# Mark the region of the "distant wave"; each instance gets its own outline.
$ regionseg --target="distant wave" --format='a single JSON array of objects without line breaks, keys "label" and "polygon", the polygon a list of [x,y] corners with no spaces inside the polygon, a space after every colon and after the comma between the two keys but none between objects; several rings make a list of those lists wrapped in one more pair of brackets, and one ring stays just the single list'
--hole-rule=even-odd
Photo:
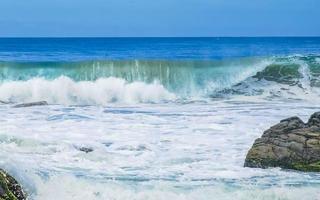
[{"label": "distant wave", "polygon": [[19,63],[15,62],[0,62],[0,100],[18,102],[45,100],[50,103],[67,104],[99,104],[104,105],[111,102],[120,102],[129,103],[170,101],[178,99],[219,98],[223,98],[237,95],[248,96],[259,96],[265,98],[287,98],[300,99],[307,95],[319,96],[320,80],[320,56],[310,55],[306,56],[297,55],[293,56],[260,58],[246,58],[229,60],[207,61],[123,61],[99,61],[77,62],[42,62],[38,63],[30,62]]}]

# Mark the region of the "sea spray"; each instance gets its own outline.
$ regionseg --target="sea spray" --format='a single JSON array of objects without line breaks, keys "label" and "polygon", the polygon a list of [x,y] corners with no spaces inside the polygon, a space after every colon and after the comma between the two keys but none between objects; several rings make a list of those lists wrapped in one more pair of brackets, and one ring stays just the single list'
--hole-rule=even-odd
[{"label": "sea spray", "polygon": [[152,103],[173,100],[175,99],[175,95],[169,92],[161,85],[155,82],[150,84],[148,84],[141,82],[137,82],[127,83],[124,79],[109,77],[111,78],[101,78],[95,81],[82,81],[76,82],[69,78],[64,76],[58,78],[53,80],[48,80],[41,78],[35,78],[25,81],[10,81],[0,84],[0,99],[4,101],[15,102],[22,102],[45,101],[51,104],[80,105],[106,105],[113,102],[128,103]]},{"label": "sea spray", "polygon": [[261,98],[274,98],[278,97],[299,99],[304,98],[306,93],[315,97],[319,96],[317,82],[319,74],[320,65],[316,63],[317,56],[287,56],[283,57],[255,58],[247,58],[219,61],[142,61],[138,60],[130,61],[108,61],[74,62],[20,63],[4,62],[0,63],[0,100],[12,102],[47,101],[54,104],[95,105],[105,105],[112,102],[131,103],[151,103],[178,100],[207,100],[213,97],[224,97],[232,95],[242,95],[251,96],[262,95]]}]

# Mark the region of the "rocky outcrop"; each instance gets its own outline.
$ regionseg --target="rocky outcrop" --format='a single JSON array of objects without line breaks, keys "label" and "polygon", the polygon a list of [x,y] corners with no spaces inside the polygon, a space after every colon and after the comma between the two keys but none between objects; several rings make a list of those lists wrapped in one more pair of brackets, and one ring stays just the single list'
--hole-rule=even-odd
[{"label": "rocky outcrop", "polygon": [[14,178],[4,171],[5,170],[0,169],[0,200],[25,200],[26,198],[26,196],[20,185]]},{"label": "rocky outcrop", "polygon": [[41,101],[39,102],[34,102],[28,103],[18,104],[12,107],[16,108],[27,107],[38,106],[42,106],[47,105],[49,104],[45,101]]},{"label": "rocky outcrop", "polygon": [[293,117],[280,121],[280,123],[272,127],[264,132],[261,138],[256,139],[252,147],[249,151],[246,157],[244,167],[251,167],[265,168],[270,167],[280,167],[286,169],[292,169],[304,171],[320,171],[320,111],[311,116],[307,123],[305,123],[297,117]]}]

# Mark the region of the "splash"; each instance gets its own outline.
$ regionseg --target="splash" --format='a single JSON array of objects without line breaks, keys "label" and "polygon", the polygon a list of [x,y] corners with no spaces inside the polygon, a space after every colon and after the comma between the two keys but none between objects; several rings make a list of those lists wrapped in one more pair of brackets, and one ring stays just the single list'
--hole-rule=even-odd
[{"label": "splash", "polygon": [[296,56],[260,58],[247,58],[228,60],[192,61],[104,61],[78,62],[18,63],[0,62],[0,100],[13,102],[46,101],[53,104],[104,105],[114,102],[125,103],[155,103],[180,99],[188,100],[211,99],[211,97],[250,96],[258,96],[258,98],[271,98],[298,99],[305,98],[310,99],[319,97],[320,79],[320,73],[319,56]]},{"label": "splash", "polygon": [[76,82],[69,78],[64,76],[58,78],[53,80],[48,80],[41,78],[36,78],[25,81],[14,81],[6,82],[0,85],[0,99],[5,101],[14,102],[27,102],[44,100],[51,104],[100,105],[106,105],[113,102],[128,103],[152,103],[171,100],[175,100],[175,95],[169,92],[161,85],[157,83],[148,84],[141,82],[137,82],[127,83],[124,79],[109,77],[111,78],[101,78],[95,81],[84,81]]}]

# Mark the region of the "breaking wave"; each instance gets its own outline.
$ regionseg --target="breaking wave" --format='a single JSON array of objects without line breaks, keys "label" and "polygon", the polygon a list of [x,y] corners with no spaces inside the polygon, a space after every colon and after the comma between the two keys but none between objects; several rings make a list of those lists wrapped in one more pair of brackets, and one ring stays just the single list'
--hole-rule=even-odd
[{"label": "breaking wave", "polygon": [[19,63],[13,62],[0,62],[0,101],[23,102],[45,100],[50,103],[69,104],[104,105],[111,102],[134,103],[153,103],[171,101],[179,99],[220,98],[227,98],[235,96],[258,96],[264,98],[285,98],[300,99],[306,96],[319,97],[320,79],[320,57],[315,55],[301,56],[294,56],[259,58],[246,58],[229,60],[203,61],[156,61],[152,60],[146,61],[98,61],[76,62],[23,62]]},{"label": "breaking wave", "polygon": [[25,81],[16,81],[6,82],[0,85],[0,98],[2,101],[15,102],[28,102],[44,100],[50,103],[63,104],[102,105],[113,102],[132,103],[136,103],[140,102],[145,103],[165,101],[174,99],[175,95],[169,92],[161,85],[156,83],[148,84],[141,82],[128,83],[124,79],[109,77],[111,78],[101,78],[95,81],[84,81],[76,82],[69,78],[64,76],[58,78],[53,80],[46,80],[42,78],[35,78]]}]

